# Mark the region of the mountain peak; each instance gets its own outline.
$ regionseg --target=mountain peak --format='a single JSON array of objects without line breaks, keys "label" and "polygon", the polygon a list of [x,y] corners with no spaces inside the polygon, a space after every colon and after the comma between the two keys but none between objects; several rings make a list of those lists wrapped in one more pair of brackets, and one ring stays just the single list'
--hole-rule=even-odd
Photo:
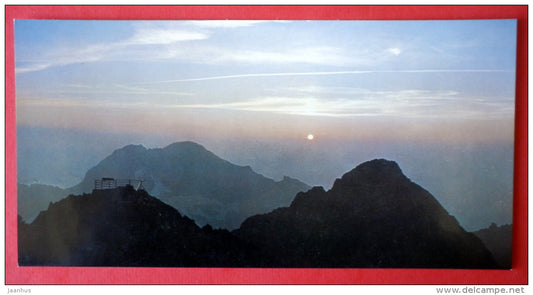
[{"label": "mountain peak", "polygon": [[162,148],[155,148],[147,149],[140,145],[130,145],[116,151],[88,171],[83,181],[77,186],[72,189],[72,193],[90,192],[94,186],[94,180],[104,177],[112,177],[116,179],[142,179],[145,190],[193,218],[201,225],[209,224],[216,228],[237,228],[244,219],[252,214],[263,213],[279,207],[288,205],[297,192],[307,190],[309,186],[297,180],[277,182],[253,171],[250,166],[239,166],[231,163],[219,157],[199,144],[191,141],[173,143]]},{"label": "mountain peak", "polygon": [[143,152],[147,150],[143,145],[139,144],[137,145],[131,144],[123,147],[114,151],[113,153],[130,153]]},{"label": "mountain peak", "polygon": [[176,142],[172,143],[162,149],[168,150],[179,149],[198,149],[205,150],[205,147],[195,142],[191,141],[184,141],[180,142]]},{"label": "mountain peak", "polygon": [[335,181],[335,185],[339,185],[339,181],[344,185],[353,186],[362,183],[369,185],[379,185],[402,179],[407,181],[408,179],[403,173],[398,164],[394,161],[383,159],[375,159],[373,160],[362,163],[352,170],[343,175],[340,180]]},{"label": "mountain peak", "polygon": [[165,153],[174,156],[186,157],[188,161],[199,160],[197,159],[203,158],[204,160],[208,158],[220,162],[226,162],[208,150],[203,146],[199,144],[192,141],[183,141],[181,142],[175,142],[161,149]]},{"label": "mountain peak", "polygon": [[306,192],[298,193],[289,207],[276,210],[266,214],[253,216],[243,222],[235,234],[244,239],[249,240],[261,249],[262,265],[269,267],[384,267],[401,268],[405,267],[426,268],[495,268],[496,264],[490,253],[479,239],[463,230],[455,218],[448,213],[429,192],[409,180],[402,172],[397,163],[383,159],[377,159],[360,164],[337,180],[331,190],[326,191],[321,187],[314,187]]},{"label": "mountain peak", "polygon": [[356,170],[369,169],[381,169],[394,170],[397,172],[402,173],[400,168],[398,164],[394,161],[385,159],[374,159],[369,161],[362,163],[355,168]]}]

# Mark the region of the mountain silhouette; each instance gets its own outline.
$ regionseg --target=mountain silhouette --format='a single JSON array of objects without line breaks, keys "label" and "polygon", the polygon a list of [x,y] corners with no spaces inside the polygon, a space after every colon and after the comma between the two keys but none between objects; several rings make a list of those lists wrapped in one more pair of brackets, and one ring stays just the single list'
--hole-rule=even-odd
[{"label": "mountain silhouette", "polygon": [[[71,195],[48,206],[34,221],[28,224],[19,216],[18,227],[19,265],[117,266],[194,267],[235,267],[362,268],[501,268],[481,240],[472,233],[467,233],[430,193],[408,179],[395,162],[381,159],[363,163],[336,180],[331,190],[326,191],[321,187],[314,187],[307,191],[297,193],[290,206],[277,208],[269,213],[252,216],[246,219],[238,229],[232,231],[216,229],[209,225],[200,228],[195,221],[142,189],[137,190],[130,185],[109,189],[94,189],[91,194]],[[122,153],[128,150],[147,151],[141,147],[130,146],[116,153]],[[154,181],[153,186],[160,185]]]},{"label": "mountain silhouette", "polygon": [[487,228],[483,229],[473,232],[476,236],[480,238],[489,250],[493,255],[499,266],[506,269],[510,269],[512,265],[512,225],[505,225],[497,226],[494,222]]},{"label": "mountain silhouette", "polygon": [[[143,186],[146,191],[193,219],[201,226],[208,224],[215,228],[235,229],[249,216],[270,211],[278,207],[289,205],[295,194],[311,188],[302,182],[285,176],[281,181],[275,181],[255,172],[248,166],[238,166],[220,158],[197,143],[191,142],[177,142],[162,148],[148,149],[141,145],[129,145],[115,151],[87,172],[81,183],[61,193],[64,198],[69,194],[90,193],[94,187],[95,180],[107,177],[118,179],[143,179]],[[47,207],[40,207],[33,215]],[[24,212],[23,218],[31,214]]]},{"label": "mountain silhouette", "polygon": [[259,265],[263,267],[347,267],[378,268],[496,268],[497,266],[491,254],[476,236],[465,231],[458,223],[438,202],[430,193],[408,179],[395,162],[381,159],[363,163],[336,180],[331,190],[326,192],[322,187],[315,187],[306,192],[298,193],[290,206],[277,209],[267,214],[258,215],[248,218],[234,234],[260,248]]},{"label": "mountain silhouette", "polygon": [[92,193],[76,196],[72,195],[56,203],[50,204],[49,208],[41,213],[31,224],[27,224],[19,217],[19,265],[71,266],[212,266],[246,266],[245,262],[252,261],[248,254],[250,248],[226,230],[213,230],[210,226],[198,227],[193,220],[181,215],[176,209],[151,196],[142,190],[137,191],[131,186],[105,190],[96,190]]}]

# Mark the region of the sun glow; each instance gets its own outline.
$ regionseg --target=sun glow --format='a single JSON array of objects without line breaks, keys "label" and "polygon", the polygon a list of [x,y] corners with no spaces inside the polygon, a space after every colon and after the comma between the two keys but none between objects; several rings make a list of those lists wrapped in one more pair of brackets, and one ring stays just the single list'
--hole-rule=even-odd
[{"label": "sun glow", "polygon": [[307,138],[309,141],[314,140],[314,135],[313,134],[309,134],[308,133]]}]

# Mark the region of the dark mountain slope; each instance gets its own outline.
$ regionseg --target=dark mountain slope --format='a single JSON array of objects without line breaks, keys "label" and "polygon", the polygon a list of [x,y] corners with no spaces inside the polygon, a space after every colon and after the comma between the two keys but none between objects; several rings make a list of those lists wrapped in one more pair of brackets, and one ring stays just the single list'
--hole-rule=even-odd
[{"label": "dark mountain slope", "polygon": [[270,267],[344,267],[431,268],[495,268],[496,264],[490,253],[476,236],[463,230],[454,217],[449,215],[431,194],[405,177],[396,163],[385,160],[374,160],[362,164],[335,181],[331,190],[327,192],[320,187],[316,187],[305,193],[299,193],[289,207],[277,209],[267,214],[254,216],[246,220],[234,234],[250,242],[261,249],[259,266]]},{"label": "dark mountain slope", "polygon": [[239,266],[245,266],[251,259],[245,244],[225,230],[214,230],[208,226],[200,228],[190,219],[181,215],[178,211],[149,195],[144,191],[136,191],[130,186],[107,190],[99,190],[79,196],[70,196],[52,205],[38,216],[32,224],[25,224],[19,217],[19,265],[60,265],[83,266]]},{"label": "dark mountain slope", "polygon": [[243,220],[251,215],[268,212],[278,207],[289,205],[292,199],[296,193],[310,189],[307,185],[297,180],[287,177],[278,182],[256,173],[248,166],[237,166],[220,158],[200,145],[193,142],[177,142],[164,148],[148,149],[140,145],[130,145],[117,150],[88,171],[83,181],[78,185],[68,190],[71,194],[78,194],[91,191],[94,187],[94,180],[104,177],[110,177],[118,179],[144,179],[143,185],[147,192],[177,209],[184,214],[191,217],[200,225],[209,224],[216,228],[224,228],[233,229],[238,227]]},{"label": "dark mountain slope", "polygon": [[488,228],[482,229],[473,233],[482,240],[486,247],[490,250],[493,255],[495,259],[501,267],[506,269],[510,269],[512,265],[512,225],[505,225],[497,226],[496,224],[492,223]]}]

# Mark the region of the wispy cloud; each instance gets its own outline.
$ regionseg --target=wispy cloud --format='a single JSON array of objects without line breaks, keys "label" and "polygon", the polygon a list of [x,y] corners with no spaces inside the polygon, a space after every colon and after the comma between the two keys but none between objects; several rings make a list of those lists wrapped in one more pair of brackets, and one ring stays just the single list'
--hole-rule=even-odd
[{"label": "wispy cloud", "polygon": [[59,61],[58,63],[34,63],[22,65],[17,66],[15,69],[15,73],[18,74],[40,71],[48,68],[55,65],[60,65]]},{"label": "wispy cloud", "polygon": [[212,61],[217,62],[233,62],[253,64],[285,64],[290,63],[313,64],[335,66],[341,66],[349,64],[354,64],[363,65],[368,63],[367,58],[358,58],[358,55],[347,56],[341,49],[330,46],[325,46],[311,47],[286,47],[281,49],[267,50],[256,49],[254,50],[240,50],[236,49],[224,50]]},{"label": "wispy cloud", "polygon": [[[266,112],[293,115],[316,116],[342,117],[349,116],[363,116],[369,114],[364,112],[368,107],[364,101],[355,102],[342,99],[326,102],[320,99],[312,97],[303,98],[299,97],[265,97],[261,98],[244,101],[225,103],[183,104],[172,105],[175,108],[189,108],[218,109],[240,111]],[[349,113],[356,105],[359,111],[356,113]]]},{"label": "wispy cloud", "polygon": [[[166,46],[177,43],[188,41],[204,40],[209,38],[209,33],[203,32],[172,26],[155,26],[137,25],[136,31],[129,37],[109,43],[101,43],[81,46],[73,45],[65,45],[58,47],[51,47],[41,53],[38,61],[24,62],[18,61],[15,70],[16,74],[38,71],[58,66],[62,66],[81,63],[94,62],[115,58],[124,59],[130,58],[128,48],[136,48],[140,46]],[[150,52],[159,52],[152,47],[150,51],[145,51],[140,55],[146,59],[155,56],[164,57],[169,55],[154,54]]]},{"label": "wispy cloud", "polygon": [[85,101],[83,106],[93,104],[105,104],[109,101],[116,100],[118,105],[126,105],[131,102],[137,102],[156,103],[160,100],[167,101],[175,101],[176,99],[194,97],[193,93],[174,88],[166,89],[159,87],[143,87],[124,84],[113,83],[107,84],[90,84],[73,83],[69,84],[63,84],[50,88],[42,88],[37,92],[26,89],[20,89],[17,94],[18,99],[25,100],[27,105],[31,104],[35,105],[42,101],[45,106],[48,101],[52,101],[56,98],[72,99],[77,105],[81,101]]},{"label": "wispy cloud", "polygon": [[148,29],[142,29],[136,32],[134,36],[122,42],[116,44],[120,46],[139,45],[163,45],[175,43],[184,41],[203,40],[209,38],[209,34],[203,33],[201,32],[189,31],[181,29],[169,29],[152,28]]},{"label": "wispy cloud", "polygon": [[394,48],[388,48],[387,51],[388,52],[396,56],[400,55],[402,52],[402,50],[401,49],[397,47],[392,47]]},{"label": "wispy cloud", "polygon": [[[360,89],[355,89],[351,94],[340,98],[333,90],[330,95],[318,96],[268,96],[234,102],[220,103],[173,104],[164,106],[170,108],[184,108],[217,109],[240,111],[266,112],[291,115],[335,117],[341,118],[346,117],[390,116],[401,118],[417,119],[421,118],[432,119],[440,118],[466,120],[490,119],[513,116],[514,102],[512,98],[493,99],[474,97],[467,97],[456,91],[410,90],[388,91],[375,91]],[[344,89],[343,94],[349,94]]]},{"label": "wispy cloud", "polygon": [[[51,47],[40,55],[42,62],[34,62],[23,65],[19,62],[16,69],[17,74],[43,70],[52,67],[87,62],[94,62],[108,60],[142,60],[146,62],[156,60],[166,60],[174,62],[181,62],[207,64],[220,64],[231,65],[235,64],[264,65],[273,64],[277,65],[296,64],[303,64],[333,66],[370,66],[385,59],[390,56],[398,56],[402,51],[397,47],[389,48],[385,51],[370,50],[364,46],[353,47],[348,50],[331,44],[307,42],[287,40],[287,44],[269,44],[265,47],[254,43],[252,36],[249,40],[239,37],[239,42],[227,42],[225,38],[219,38],[228,31],[223,28],[244,28],[261,24],[267,21],[183,21],[181,22],[139,22],[133,23],[134,30],[133,34],[112,42],[79,46]],[[188,44],[184,46],[183,42],[196,42],[192,45]]]},{"label": "wispy cloud", "polygon": [[117,47],[116,43],[109,45],[93,45],[80,48],[74,48],[66,47],[58,49],[54,51],[47,52],[43,52],[38,61],[26,62],[20,62],[16,65],[15,72],[18,74],[43,70],[52,67],[59,66],[63,66],[76,63],[81,63],[92,62],[100,60],[111,50]]},{"label": "wispy cloud", "polygon": [[[86,44],[82,46],[63,44],[58,47],[51,46],[42,51],[38,60],[23,62],[19,59],[16,66],[15,72],[19,74],[44,70],[53,67],[73,64],[117,59],[121,60],[134,59],[143,59],[147,61],[154,58],[161,59],[170,59],[181,58],[202,63],[207,56],[209,62],[216,62],[213,57],[220,61],[224,50],[219,48],[201,47],[194,47],[184,48],[180,46],[171,46],[180,43],[190,41],[199,41],[209,39],[213,33],[214,28],[235,28],[252,26],[264,21],[181,21],[167,22],[161,21],[159,22],[133,22],[134,32],[131,36],[108,43]],[[223,59],[227,60],[227,53]]]},{"label": "wispy cloud", "polygon": [[315,76],[338,75],[370,74],[371,73],[488,73],[509,72],[505,70],[487,69],[459,69],[455,70],[445,69],[429,69],[425,70],[363,70],[341,71],[329,71],[307,72],[292,72],[270,73],[254,73],[230,75],[208,76],[204,77],[168,80],[154,81],[143,83],[144,84],[170,83],[181,82],[208,81],[213,80],[233,79],[242,78],[267,77],[305,76]]},{"label": "wispy cloud", "polygon": [[[404,68],[409,65],[415,68],[431,68],[447,65],[456,68],[472,64],[472,60],[487,60],[477,56],[479,52],[484,52],[480,46],[474,46],[476,50],[455,52],[444,45],[452,42],[461,43],[467,42],[473,38],[445,38],[441,40],[432,35],[399,33],[393,34],[388,24],[383,30],[373,29],[374,34],[368,34],[369,24],[362,21],[363,27],[354,24],[359,22],[326,22],[323,28],[310,21],[308,27],[303,25],[307,22],[262,21],[207,20],[203,21],[154,21],[122,22],[119,31],[108,34],[103,30],[108,27],[94,27],[102,31],[103,35],[115,36],[116,39],[106,38],[90,40],[103,40],[99,43],[87,41],[81,31],[80,36],[65,37],[59,42],[42,43],[43,50],[28,50],[24,52],[39,52],[40,61],[25,61],[17,57],[16,70],[17,74],[39,71],[53,67],[81,63],[104,61],[140,61],[148,63],[166,61],[178,64],[224,65],[231,67],[238,65],[255,66],[294,66],[305,65],[341,68],[355,68],[371,70],[389,68]],[[437,53],[432,47],[442,50]],[[456,54],[463,56],[461,60]]]},{"label": "wispy cloud", "polygon": [[182,82],[205,81],[213,80],[232,79],[240,78],[263,77],[275,77],[298,76],[308,76],[331,75],[354,74],[368,73],[370,71],[339,71],[335,72],[299,72],[273,73],[255,73],[245,74],[229,75],[213,76],[194,78],[168,80],[148,82],[143,84],[164,83]]},{"label": "wispy cloud", "polygon": [[192,96],[193,94],[189,92],[181,91],[166,90],[157,88],[151,88],[134,86],[119,84],[114,84],[102,89],[102,91],[107,91],[110,95],[117,94],[126,94],[140,96],[135,98],[137,100],[141,99],[143,100],[147,100],[150,98],[157,101],[157,97],[165,96],[176,97],[181,97]]}]

